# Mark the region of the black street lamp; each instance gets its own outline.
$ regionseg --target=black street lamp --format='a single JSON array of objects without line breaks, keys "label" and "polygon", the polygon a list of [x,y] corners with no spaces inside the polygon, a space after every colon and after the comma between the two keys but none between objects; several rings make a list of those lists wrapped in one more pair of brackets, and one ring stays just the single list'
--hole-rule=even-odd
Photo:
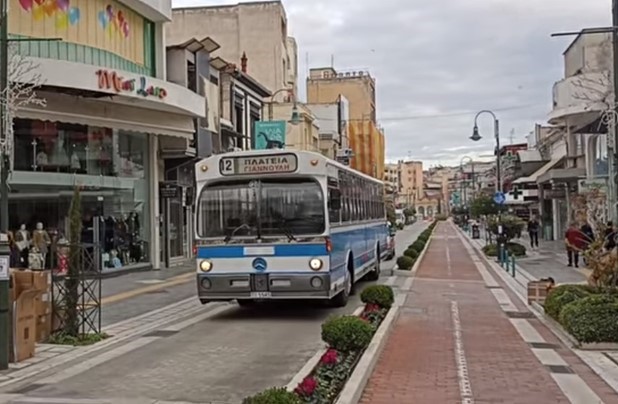
[{"label": "black street lamp", "polygon": [[482,139],[482,137],[479,132],[478,123],[478,119],[481,114],[485,113],[489,114],[493,117],[494,121],[494,135],[496,143],[496,192],[501,192],[502,190],[501,174],[500,153],[499,126],[499,122],[496,116],[492,111],[488,110],[481,110],[475,117],[474,122],[473,133],[470,139],[476,142]]}]

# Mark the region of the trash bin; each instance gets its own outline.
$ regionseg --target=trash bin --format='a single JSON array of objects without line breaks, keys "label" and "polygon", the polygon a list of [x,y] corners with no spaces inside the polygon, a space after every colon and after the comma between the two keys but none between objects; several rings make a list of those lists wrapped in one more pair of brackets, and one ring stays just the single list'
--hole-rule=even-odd
[{"label": "trash bin", "polygon": [[472,238],[475,239],[480,239],[480,230],[478,225],[477,224],[473,224],[472,227]]}]

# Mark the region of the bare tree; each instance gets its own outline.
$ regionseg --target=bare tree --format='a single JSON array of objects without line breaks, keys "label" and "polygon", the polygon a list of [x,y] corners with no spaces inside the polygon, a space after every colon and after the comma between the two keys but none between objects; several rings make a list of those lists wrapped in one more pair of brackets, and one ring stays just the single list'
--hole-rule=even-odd
[{"label": "bare tree", "polygon": [[33,105],[45,107],[46,103],[45,99],[39,98],[35,90],[45,82],[39,70],[40,65],[31,58],[20,53],[18,44],[10,43],[8,47],[8,58],[7,62],[8,66],[8,86],[0,94],[0,104],[5,108],[6,138],[0,134],[0,146],[5,153],[12,154],[13,148],[13,122],[17,115],[18,110],[29,105]]}]

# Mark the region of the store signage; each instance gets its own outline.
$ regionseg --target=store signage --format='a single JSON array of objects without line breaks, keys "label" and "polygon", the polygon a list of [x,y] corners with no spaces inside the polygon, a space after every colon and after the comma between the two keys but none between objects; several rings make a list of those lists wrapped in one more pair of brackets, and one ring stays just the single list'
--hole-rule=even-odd
[{"label": "store signage", "polygon": [[171,199],[178,198],[179,196],[179,188],[177,184],[173,183],[169,183],[161,182],[159,185],[159,194],[162,199]]},{"label": "store signage", "polygon": [[296,155],[290,153],[288,154],[283,154],[267,156],[234,157],[224,158],[220,159],[220,171],[222,175],[237,175],[260,174],[267,174],[290,173],[297,170],[298,164]]},{"label": "store signage", "polygon": [[117,93],[134,93],[146,97],[152,96],[163,100],[167,95],[165,88],[157,87],[152,85],[148,85],[147,79],[144,75],[136,79],[127,79],[121,76],[117,72],[100,69],[96,71],[96,73],[98,80],[98,88],[102,90],[109,90],[114,91]]}]

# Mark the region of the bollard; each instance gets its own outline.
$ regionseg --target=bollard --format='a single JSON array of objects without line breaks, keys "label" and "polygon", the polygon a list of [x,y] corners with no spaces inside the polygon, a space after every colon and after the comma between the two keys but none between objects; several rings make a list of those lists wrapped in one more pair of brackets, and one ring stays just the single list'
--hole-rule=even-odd
[{"label": "bollard", "polygon": [[515,278],[516,276],[516,269],[515,256],[513,253],[511,262],[512,266],[511,265],[512,272],[512,277]]},{"label": "bollard", "polygon": [[510,255],[508,250],[506,249],[505,248],[504,265],[503,267],[508,273],[509,269]]},{"label": "bollard", "polygon": [[9,332],[10,328],[9,307],[9,269],[10,259],[9,261],[10,251],[7,235],[5,234],[0,234],[0,370],[4,370],[8,369],[9,349]]}]

